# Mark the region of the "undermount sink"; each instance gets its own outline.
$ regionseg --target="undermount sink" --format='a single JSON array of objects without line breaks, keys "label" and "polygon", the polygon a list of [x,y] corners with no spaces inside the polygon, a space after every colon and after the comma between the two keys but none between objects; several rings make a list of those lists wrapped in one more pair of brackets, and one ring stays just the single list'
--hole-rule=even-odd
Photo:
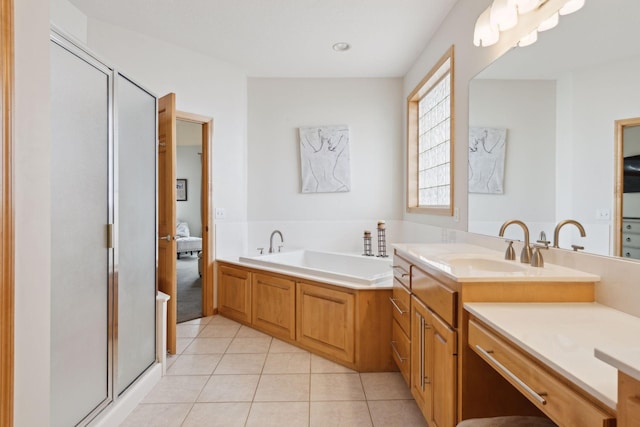
[{"label": "undermount sink", "polygon": [[516,272],[520,272],[526,269],[526,266],[521,264],[516,261],[510,261],[479,257],[453,257],[446,259],[446,263],[453,268],[458,269],[463,269],[463,268],[493,272],[501,272],[505,273]]}]

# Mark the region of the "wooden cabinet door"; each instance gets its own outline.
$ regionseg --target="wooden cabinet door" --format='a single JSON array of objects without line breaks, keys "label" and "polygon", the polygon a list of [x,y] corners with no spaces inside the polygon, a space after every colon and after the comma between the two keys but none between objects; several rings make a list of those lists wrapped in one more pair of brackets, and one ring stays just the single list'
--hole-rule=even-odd
[{"label": "wooden cabinet door", "polygon": [[435,314],[429,310],[429,322],[431,330],[430,338],[432,341],[429,355],[431,359],[430,363],[433,397],[431,422],[433,426],[442,427],[454,427],[456,416],[456,383],[457,351],[456,332]]},{"label": "wooden cabinet door", "polygon": [[251,273],[245,270],[221,265],[218,270],[218,304],[220,314],[244,323],[250,324],[251,320],[251,285],[250,281]]},{"label": "wooden cabinet door", "polygon": [[431,352],[430,344],[431,343],[430,334],[431,330],[429,326],[429,312],[426,306],[420,302],[417,298],[411,297],[411,389],[412,394],[423,414],[426,419],[431,419],[432,407],[431,400],[432,388],[430,376],[430,367],[427,363],[432,359],[427,356]]},{"label": "wooden cabinet door", "polygon": [[297,318],[296,333],[298,342],[320,352],[349,363],[354,363],[355,347],[355,294],[339,291],[305,283],[297,282]]},{"label": "wooden cabinet door", "polygon": [[254,273],[252,279],[252,324],[257,327],[277,337],[293,340],[295,339],[295,281],[263,274]]}]

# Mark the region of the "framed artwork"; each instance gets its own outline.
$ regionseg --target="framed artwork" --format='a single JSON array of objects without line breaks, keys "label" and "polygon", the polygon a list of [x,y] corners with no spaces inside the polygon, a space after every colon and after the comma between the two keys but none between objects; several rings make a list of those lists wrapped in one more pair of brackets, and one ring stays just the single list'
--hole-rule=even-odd
[{"label": "framed artwork", "polygon": [[350,176],[349,131],[348,126],[322,126],[318,127],[299,127],[301,164],[302,193],[316,193],[349,192],[351,187]]},{"label": "framed artwork", "polygon": [[187,179],[177,179],[176,188],[177,201],[187,201]]},{"label": "framed artwork", "polygon": [[468,180],[468,193],[504,194],[504,178],[507,129],[499,128],[469,127],[469,154],[468,161],[469,165]]}]

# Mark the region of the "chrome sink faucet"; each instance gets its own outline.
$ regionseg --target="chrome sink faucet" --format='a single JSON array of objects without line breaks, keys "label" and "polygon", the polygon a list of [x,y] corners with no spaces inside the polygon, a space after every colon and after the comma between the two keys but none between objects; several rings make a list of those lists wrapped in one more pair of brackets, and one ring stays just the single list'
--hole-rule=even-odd
[{"label": "chrome sink faucet", "polygon": [[[584,227],[577,221],[572,219],[568,219],[559,222],[556,226],[554,232],[553,248],[559,248],[558,239],[559,241],[559,234],[560,230],[563,226],[567,224],[571,224],[575,225],[578,229],[580,233],[581,237],[586,237],[586,233]],[[581,248],[573,244],[574,250],[578,250],[575,248]]]},{"label": "chrome sink faucet", "polygon": [[[268,252],[271,253],[275,252],[274,251],[273,246],[273,239],[276,234],[280,236],[281,242],[283,245],[284,243],[284,241],[282,233],[278,230],[274,230],[271,234],[270,239],[270,243]],[[279,253],[282,246],[278,246],[278,251]]]},{"label": "chrome sink faucet", "polygon": [[507,227],[512,224],[517,224],[523,229],[524,233],[524,245],[521,252],[520,259],[520,263],[530,263],[532,254],[530,244],[529,236],[529,232],[528,228],[525,223],[519,220],[513,219],[505,222],[501,227],[499,233],[499,237],[504,237],[504,233]]}]

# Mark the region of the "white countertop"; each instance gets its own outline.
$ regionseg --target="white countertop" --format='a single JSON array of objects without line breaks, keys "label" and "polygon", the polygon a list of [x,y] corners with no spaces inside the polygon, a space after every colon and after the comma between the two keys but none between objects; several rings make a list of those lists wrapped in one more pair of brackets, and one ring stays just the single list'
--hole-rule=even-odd
[{"label": "white countertop", "polygon": [[[640,345],[629,345],[629,343],[621,343],[620,345],[605,349],[595,348],[595,356],[599,359],[613,366],[619,370],[639,381],[640,381]],[[635,335],[635,342],[640,341],[639,337]],[[633,342],[634,338],[632,338],[628,341]]]},{"label": "white countertop", "polygon": [[[631,373],[640,374],[640,319],[609,307],[595,303],[465,303],[464,308],[503,335],[523,350],[583,389],[615,411],[617,400],[617,367],[623,366]],[[602,360],[593,354],[596,348]]]},{"label": "white countertop", "polygon": [[516,260],[508,261],[504,259],[505,252],[496,251],[479,246],[464,243],[442,244],[437,244],[397,244],[393,245],[401,254],[415,264],[424,268],[435,268],[457,282],[493,282],[497,281],[510,282],[514,281],[531,282],[553,281],[560,282],[596,282],[600,280],[600,276],[545,262],[543,267],[533,267],[529,264],[519,263],[519,254],[516,254]]}]

